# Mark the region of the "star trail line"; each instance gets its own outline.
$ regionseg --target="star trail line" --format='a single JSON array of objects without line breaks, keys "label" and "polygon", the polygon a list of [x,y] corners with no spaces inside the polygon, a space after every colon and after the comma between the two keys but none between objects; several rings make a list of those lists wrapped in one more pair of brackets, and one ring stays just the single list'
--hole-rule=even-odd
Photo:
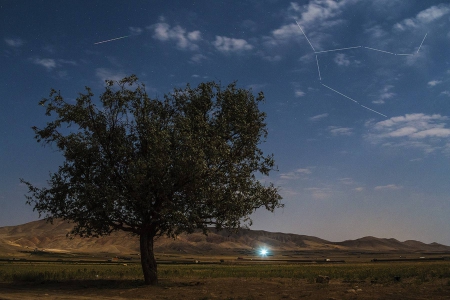
[{"label": "star trail line", "polygon": [[120,37],[107,40],[95,43],[93,44],[95,45],[104,43],[109,42],[116,40],[122,39],[125,38],[130,37],[130,35],[126,36],[124,36]]}]

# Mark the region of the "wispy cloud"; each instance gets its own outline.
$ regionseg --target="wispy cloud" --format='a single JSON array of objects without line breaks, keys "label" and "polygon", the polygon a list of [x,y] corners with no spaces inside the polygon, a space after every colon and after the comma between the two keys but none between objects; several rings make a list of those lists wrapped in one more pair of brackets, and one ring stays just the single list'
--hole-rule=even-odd
[{"label": "wispy cloud", "polygon": [[282,58],[282,56],[278,54],[272,55],[270,55],[263,52],[265,51],[258,51],[257,54],[263,59],[270,62],[276,62],[281,60]]},{"label": "wispy cloud", "polygon": [[231,38],[223,36],[216,36],[216,40],[212,43],[216,49],[224,53],[239,52],[245,51],[253,49],[253,46],[243,39],[239,39]]},{"label": "wispy cloud", "polygon": [[431,80],[433,81],[429,81],[428,84],[430,87],[433,87],[443,82],[439,80]]},{"label": "wispy cloud", "polygon": [[64,64],[69,64],[67,65],[77,66],[78,64],[77,62],[73,60],[60,59],[56,60],[59,62],[57,63]]},{"label": "wispy cloud", "polygon": [[377,104],[384,104],[385,102],[385,100],[390,99],[396,95],[395,93],[391,92],[391,89],[394,87],[391,85],[386,85],[382,90],[377,100],[372,101],[372,103]]},{"label": "wispy cloud", "polygon": [[403,188],[404,187],[393,184],[390,184],[382,186],[377,186],[373,189],[376,190],[380,191],[387,190],[398,190]]},{"label": "wispy cloud", "polygon": [[310,188],[306,188],[303,190],[310,192],[313,198],[322,200],[328,198],[330,195],[331,197],[331,192],[332,192],[330,188],[322,188],[316,187],[312,187]]},{"label": "wispy cloud", "polygon": [[22,47],[20,46],[24,45],[24,41],[22,39],[18,38],[5,38],[4,40],[7,45],[13,47]]},{"label": "wispy cloud", "polygon": [[366,189],[363,187],[357,187],[352,190],[354,190],[360,192]]},{"label": "wispy cloud", "polygon": [[140,35],[143,31],[143,29],[139,27],[129,27],[130,33],[133,35]]},{"label": "wispy cloud", "polygon": [[119,81],[125,77],[126,77],[126,74],[122,72],[118,71],[114,71],[106,68],[97,68],[95,71],[95,73],[96,77],[100,79],[103,83],[106,79],[107,80]]},{"label": "wispy cloud", "polygon": [[191,62],[196,63],[197,63],[197,64],[202,62],[208,59],[207,56],[206,56],[202,54],[198,53],[194,55],[190,58]]},{"label": "wispy cloud", "polygon": [[334,61],[337,65],[342,66],[346,66],[350,65],[350,61],[346,55],[342,53],[336,54]]},{"label": "wispy cloud", "polygon": [[311,0],[308,4],[301,6],[295,3],[291,3],[290,10],[293,15],[299,16],[299,24],[306,26],[310,26],[319,23],[323,23],[323,21],[333,18],[341,14],[344,8],[349,4],[356,2],[355,0],[345,0],[341,1],[325,0]]},{"label": "wispy cloud", "polygon": [[343,135],[345,136],[349,136],[353,134],[352,128],[341,127],[335,126],[330,126],[329,125],[328,130],[333,136],[339,136]]},{"label": "wispy cloud", "polygon": [[180,26],[171,27],[168,23],[160,22],[146,28],[154,32],[153,37],[158,40],[163,41],[170,41],[175,42],[179,49],[196,50],[200,47],[195,43],[201,40],[201,34],[199,30],[189,32],[185,29]]},{"label": "wispy cloud", "polygon": [[305,94],[302,90],[298,89],[296,90],[295,91],[295,97],[300,98],[298,97],[303,97]]},{"label": "wispy cloud", "polygon": [[294,179],[298,179],[299,177],[298,175],[293,172],[287,172],[289,173],[284,173],[280,174],[280,179],[290,180]]},{"label": "wispy cloud", "polygon": [[245,87],[248,89],[252,89],[253,93],[254,92],[260,91],[267,85],[265,84],[253,83],[255,84],[250,84]]},{"label": "wispy cloud", "polygon": [[31,61],[35,64],[40,65],[44,67],[49,71],[57,67],[57,64],[55,59],[45,58],[35,58]]},{"label": "wispy cloud", "polygon": [[306,168],[300,168],[291,172],[285,173],[280,174],[280,179],[289,180],[302,178],[306,178],[305,176],[312,173],[310,169]]},{"label": "wispy cloud", "polygon": [[67,70],[61,70],[61,69],[64,65],[77,66],[78,64],[76,61],[72,60],[61,59],[49,58],[42,58],[37,57],[33,58],[28,59],[33,63],[37,65],[39,65],[43,67],[49,71],[51,71],[55,70],[59,68],[59,70],[53,74],[62,79],[67,79],[69,78]]},{"label": "wispy cloud", "polygon": [[410,159],[410,162],[422,161],[424,159],[422,158],[413,158],[415,159]]},{"label": "wispy cloud", "polygon": [[387,120],[376,123],[374,129],[380,131],[379,137],[396,137],[407,136],[413,138],[424,138],[430,136],[441,136],[441,137],[450,135],[450,129],[444,128],[446,125],[445,121],[449,118],[438,114],[430,115],[421,114],[406,114],[405,116],[393,117]]},{"label": "wispy cloud", "polygon": [[376,25],[374,26],[369,28],[365,30],[366,33],[370,35],[373,39],[378,39],[386,36],[387,34],[387,32],[386,31],[382,29],[381,25]]},{"label": "wispy cloud", "polygon": [[[300,32],[298,26],[293,22],[290,24],[281,26],[281,27],[272,31],[272,35],[271,38],[277,41],[284,40],[288,39],[294,36],[298,36]],[[274,41],[273,41],[273,42],[277,43]]]},{"label": "wispy cloud", "polygon": [[345,185],[351,185],[355,184],[355,182],[352,178],[346,177],[345,178],[341,178],[340,177],[339,182]]},{"label": "wispy cloud", "polygon": [[438,5],[432,6],[420,12],[413,18],[409,18],[402,21],[394,25],[394,28],[400,30],[413,29],[419,27],[437,20],[450,13],[450,4],[440,4]]},{"label": "wispy cloud", "polygon": [[323,113],[325,114],[320,114],[309,118],[309,120],[314,122],[317,121],[318,121],[325,118],[329,116],[329,114],[327,113]]},{"label": "wispy cloud", "polygon": [[336,19],[348,5],[357,1],[358,0],[344,0],[340,1],[326,0],[312,0],[304,5],[300,5],[292,1],[287,9],[286,18],[290,23],[283,25],[278,28],[273,30],[269,35],[264,37],[264,44],[268,47],[273,47],[287,42],[293,38],[297,38],[302,34],[295,22],[296,20],[308,33],[309,37],[316,46],[321,40],[322,36],[315,31],[328,27],[333,26],[343,21],[339,19]]},{"label": "wispy cloud", "polygon": [[437,114],[429,115],[421,113],[417,114],[407,114],[404,116],[393,117],[387,120],[373,124],[369,122],[366,126],[370,127],[371,133],[365,136],[366,139],[375,144],[381,144],[384,146],[396,147],[415,148],[420,149],[426,153],[432,152],[442,147],[442,143],[450,140],[450,129],[447,125],[448,117]]}]

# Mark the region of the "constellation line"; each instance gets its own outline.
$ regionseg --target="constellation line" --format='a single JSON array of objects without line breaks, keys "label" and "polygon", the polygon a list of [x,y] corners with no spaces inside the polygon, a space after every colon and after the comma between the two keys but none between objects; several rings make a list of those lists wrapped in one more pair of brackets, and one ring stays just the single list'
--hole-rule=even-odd
[{"label": "constellation line", "polygon": [[296,22],[297,24],[300,29],[308,42],[310,45],[313,51],[315,52],[315,50],[311,43],[304,32],[300,26],[296,20]]},{"label": "constellation line", "polygon": [[426,33],[418,49],[416,53],[418,53],[427,35],[427,33]]},{"label": "constellation line", "polygon": [[387,116],[377,111],[365,106],[361,104],[355,100],[335,90],[322,83],[321,83],[322,85],[335,92],[342,96],[343,96],[353,101],[358,104],[362,107],[373,112],[383,116],[387,118]]},{"label": "constellation line", "polygon": [[363,46],[354,46],[356,47],[351,47],[343,48],[328,50],[315,52],[316,54],[321,53],[336,51],[343,50],[358,48],[360,48]]},{"label": "constellation line", "polygon": [[316,59],[318,71],[320,81],[321,81],[321,77],[319,65],[317,56],[316,54]]},{"label": "constellation line", "polygon": [[322,83],[320,83],[324,86],[333,91],[346,98],[347,98],[356,103],[358,104],[360,103],[355,100],[337,91],[326,85]]},{"label": "constellation line", "polygon": [[383,116],[387,118],[387,116],[383,114],[372,109],[360,104],[360,106],[371,111]]},{"label": "constellation line", "polygon": [[395,53],[390,52],[378,49],[368,47],[364,47],[364,48],[372,50],[386,53],[395,55]]},{"label": "constellation line", "polygon": [[[406,54],[408,53],[395,53],[374,48],[363,46],[358,46],[342,48],[333,49],[321,51],[316,52],[313,46],[303,30],[297,21],[295,21],[302,33],[305,37],[312,49],[315,54],[316,62],[320,81],[322,80],[321,76],[319,63],[317,54],[336,51],[352,49],[359,48],[365,48],[371,50],[380,52],[394,55],[405,56],[414,55],[418,53],[422,46],[424,41],[426,38],[428,33],[426,33],[416,53]],[[380,115],[387,118],[387,115],[381,113],[375,110],[361,104],[357,101],[346,95],[320,82],[323,86],[340,95],[354,102],[360,106],[370,111]]]}]

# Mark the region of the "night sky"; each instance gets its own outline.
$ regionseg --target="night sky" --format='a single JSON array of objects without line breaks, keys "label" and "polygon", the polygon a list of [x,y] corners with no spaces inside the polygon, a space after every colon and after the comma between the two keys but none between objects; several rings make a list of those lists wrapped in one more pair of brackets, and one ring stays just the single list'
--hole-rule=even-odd
[{"label": "night sky", "polygon": [[253,215],[254,229],[311,235],[334,241],[372,236],[450,244],[450,5],[447,1],[361,0],[262,1],[55,1],[51,0],[15,1],[2,0],[0,4],[0,122],[0,226],[15,225],[38,219],[38,215],[25,202],[26,187],[19,182],[20,177],[41,187],[64,159],[55,147],[43,147],[35,141],[32,126],[43,127],[50,119],[38,103],[54,87],[70,103],[89,85],[97,96],[104,92],[104,79],[117,80],[134,73],[144,83],[150,96],[161,98],[173,88],[213,80],[226,85],[236,80],[238,86],[264,92],[267,101],[259,107],[267,113],[268,140],[261,146],[266,153],[274,153],[278,171],[260,180],[274,182],[281,190],[285,207],[272,214],[261,209]]}]

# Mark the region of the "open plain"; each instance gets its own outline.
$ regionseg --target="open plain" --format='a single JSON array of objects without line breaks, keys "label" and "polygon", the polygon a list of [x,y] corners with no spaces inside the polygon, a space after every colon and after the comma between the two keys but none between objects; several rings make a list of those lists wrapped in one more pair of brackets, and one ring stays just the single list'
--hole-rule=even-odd
[{"label": "open plain", "polygon": [[[0,299],[118,299],[276,299],[450,299],[450,262],[444,261],[432,262],[361,263],[321,264],[288,264],[266,263],[213,264],[185,264],[181,263],[163,264],[159,266],[160,282],[158,286],[144,286],[139,264],[124,264],[72,263],[74,264],[44,262],[40,263],[28,263],[22,262],[3,262],[0,266]],[[317,283],[318,275],[329,276],[329,282]]]},{"label": "open plain", "polygon": [[[156,244],[156,257],[158,264],[159,284],[155,286],[144,286],[138,251],[134,237],[117,235],[103,238],[67,238],[66,234],[70,228],[68,224],[58,221],[53,225],[39,221],[17,226],[0,228],[0,299],[204,299],[450,299],[450,250],[447,246],[436,244],[426,244],[416,241],[400,242],[396,240],[370,237],[336,243],[313,237],[248,230],[232,235],[213,232],[206,237],[198,233],[175,240],[161,239]],[[262,248],[268,251],[266,256],[259,255]]]}]

